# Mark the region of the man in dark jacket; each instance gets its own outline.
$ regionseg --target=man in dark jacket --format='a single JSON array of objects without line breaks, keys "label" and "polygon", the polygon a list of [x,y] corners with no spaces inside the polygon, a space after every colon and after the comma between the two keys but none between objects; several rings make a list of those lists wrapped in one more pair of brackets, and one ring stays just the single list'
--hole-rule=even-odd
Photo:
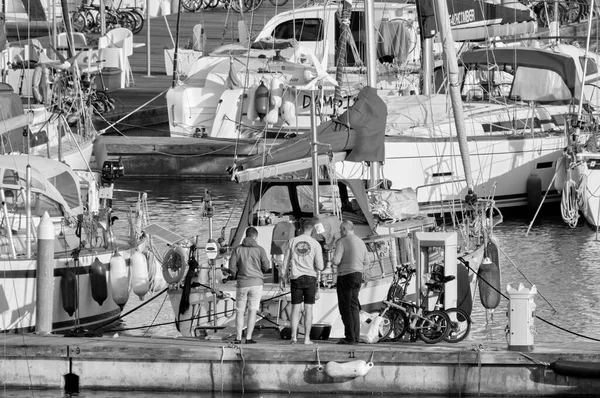
[{"label": "man in dark jacket", "polygon": [[257,244],[256,240],[258,233],[257,229],[253,227],[249,227],[246,231],[246,236],[240,245],[234,249],[231,257],[229,261],[229,268],[237,278],[236,303],[236,337],[235,344],[240,344],[242,339],[242,333],[244,325],[244,315],[247,306],[248,312],[248,318],[246,336],[246,344],[252,344],[257,342],[251,338],[256,320],[256,314],[259,308],[264,277],[263,273],[269,269],[269,260],[265,250]]}]

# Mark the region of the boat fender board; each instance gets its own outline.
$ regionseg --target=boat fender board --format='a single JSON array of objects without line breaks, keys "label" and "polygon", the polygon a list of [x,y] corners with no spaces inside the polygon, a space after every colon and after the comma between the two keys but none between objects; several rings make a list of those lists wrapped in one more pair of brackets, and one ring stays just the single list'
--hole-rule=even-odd
[{"label": "boat fender board", "polygon": [[90,278],[92,298],[101,306],[108,296],[108,288],[106,266],[96,257],[91,266],[90,267]]},{"label": "boat fender board", "polygon": [[324,369],[326,374],[330,377],[335,378],[353,378],[365,376],[373,366],[372,362],[367,363],[363,360],[357,360],[341,363],[331,361],[326,364]]},{"label": "boat fender board", "polygon": [[296,106],[295,101],[295,96],[294,92],[292,88],[288,87],[285,91],[283,96],[281,108],[280,109],[283,120],[290,126],[296,126],[297,122]]},{"label": "boat fender board", "polygon": [[582,378],[600,378],[600,362],[589,362],[565,360],[559,359],[548,366],[557,374],[567,376]]},{"label": "boat fender board", "polygon": [[255,97],[257,86],[252,86],[254,87],[250,87],[247,91],[248,98],[247,99],[247,114],[246,114],[249,121],[253,123],[258,119],[258,114],[256,113],[255,104],[254,106],[255,101]]}]

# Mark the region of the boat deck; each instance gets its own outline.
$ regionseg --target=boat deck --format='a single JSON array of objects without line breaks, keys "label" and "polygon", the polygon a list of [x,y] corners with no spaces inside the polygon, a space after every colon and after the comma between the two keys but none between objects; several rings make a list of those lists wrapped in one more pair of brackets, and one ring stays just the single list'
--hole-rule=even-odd
[{"label": "boat deck", "polygon": [[[205,340],[190,338],[151,338],[111,335],[100,337],[80,337],[44,336],[32,334],[2,336],[2,358],[0,365],[4,387],[49,388],[65,388],[65,375],[70,372],[78,375],[80,390],[95,389],[174,391],[277,392],[362,393],[389,393],[411,395],[460,395],[464,396],[491,395],[538,396],[551,395],[596,395],[600,385],[600,345],[586,342],[536,344],[526,357],[519,352],[508,350],[506,344],[473,341],[468,339],[456,344],[445,343],[430,345],[420,342],[338,345],[335,340],[316,341],[313,345],[294,344],[280,338],[277,329],[260,329],[253,334],[258,344],[232,345],[233,336],[225,340]],[[557,375],[548,365],[559,359],[575,361],[575,372],[591,371],[591,378]],[[366,366],[360,360],[374,364],[364,377],[329,377],[334,367],[347,371]]]}]

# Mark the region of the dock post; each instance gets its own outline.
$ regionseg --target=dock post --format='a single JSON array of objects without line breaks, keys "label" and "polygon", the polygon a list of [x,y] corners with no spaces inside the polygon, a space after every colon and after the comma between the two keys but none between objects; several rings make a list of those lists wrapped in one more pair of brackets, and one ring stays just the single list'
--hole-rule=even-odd
[{"label": "dock post", "polygon": [[54,262],[54,227],[49,215],[45,211],[38,228],[37,257],[36,290],[36,315],[35,334],[49,335],[52,331],[53,311]]}]

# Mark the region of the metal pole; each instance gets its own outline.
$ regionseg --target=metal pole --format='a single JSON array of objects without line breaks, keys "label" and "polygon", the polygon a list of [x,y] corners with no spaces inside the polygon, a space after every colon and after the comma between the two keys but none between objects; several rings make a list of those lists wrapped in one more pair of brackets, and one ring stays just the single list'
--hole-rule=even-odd
[{"label": "metal pole", "polygon": [[[371,87],[376,87],[377,83],[377,62],[375,32],[374,15],[374,4],[373,0],[365,1],[365,15],[367,60],[367,84]],[[380,169],[381,165],[380,162],[371,162],[370,173],[370,187],[376,187],[379,183]]]},{"label": "metal pole", "polygon": [[147,33],[146,37],[147,59],[147,77],[151,77],[151,34],[150,36],[151,28],[150,3],[150,0],[146,0],[146,21]]},{"label": "metal pole", "polygon": [[310,89],[311,107],[311,134],[312,156],[312,168],[313,190],[313,199],[314,215],[315,217],[319,215],[319,177],[318,152],[317,129],[317,122],[316,107],[314,89]]},{"label": "metal pole", "polygon": [[103,37],[106,33],[106,21],[105,8],[105,4],[104,0],[99,0],[99,4],[100,10],[99,9],[100,17],[100,33]]},{"label": "metal pole", "polygon": [[433,39],[427,38],[422,40],[422,51],[421,58],[423,74],[422,81],[422,90],[421,94],[425,95],[429,95],[433,94],[432,82],[433,70]]},{"label": "metal pole", "polygon": [[176,87],[178,76],[177,70],[178,66],[178,50],[180,30],[180,19],[182,11],[182,3],[183,2],[179,1],[178,6],[178,10],[176,26],[176,34],[174,54],[173,63],[173,76],[172,87]]},{"label": "metal pole", "polygon": [[26,211],[26,257],[31,259],[31,240],[32,232],[31,227],[32,223],[31,208],[31,166],[28,164],[26,168],[26,195],[25,199]]}]

